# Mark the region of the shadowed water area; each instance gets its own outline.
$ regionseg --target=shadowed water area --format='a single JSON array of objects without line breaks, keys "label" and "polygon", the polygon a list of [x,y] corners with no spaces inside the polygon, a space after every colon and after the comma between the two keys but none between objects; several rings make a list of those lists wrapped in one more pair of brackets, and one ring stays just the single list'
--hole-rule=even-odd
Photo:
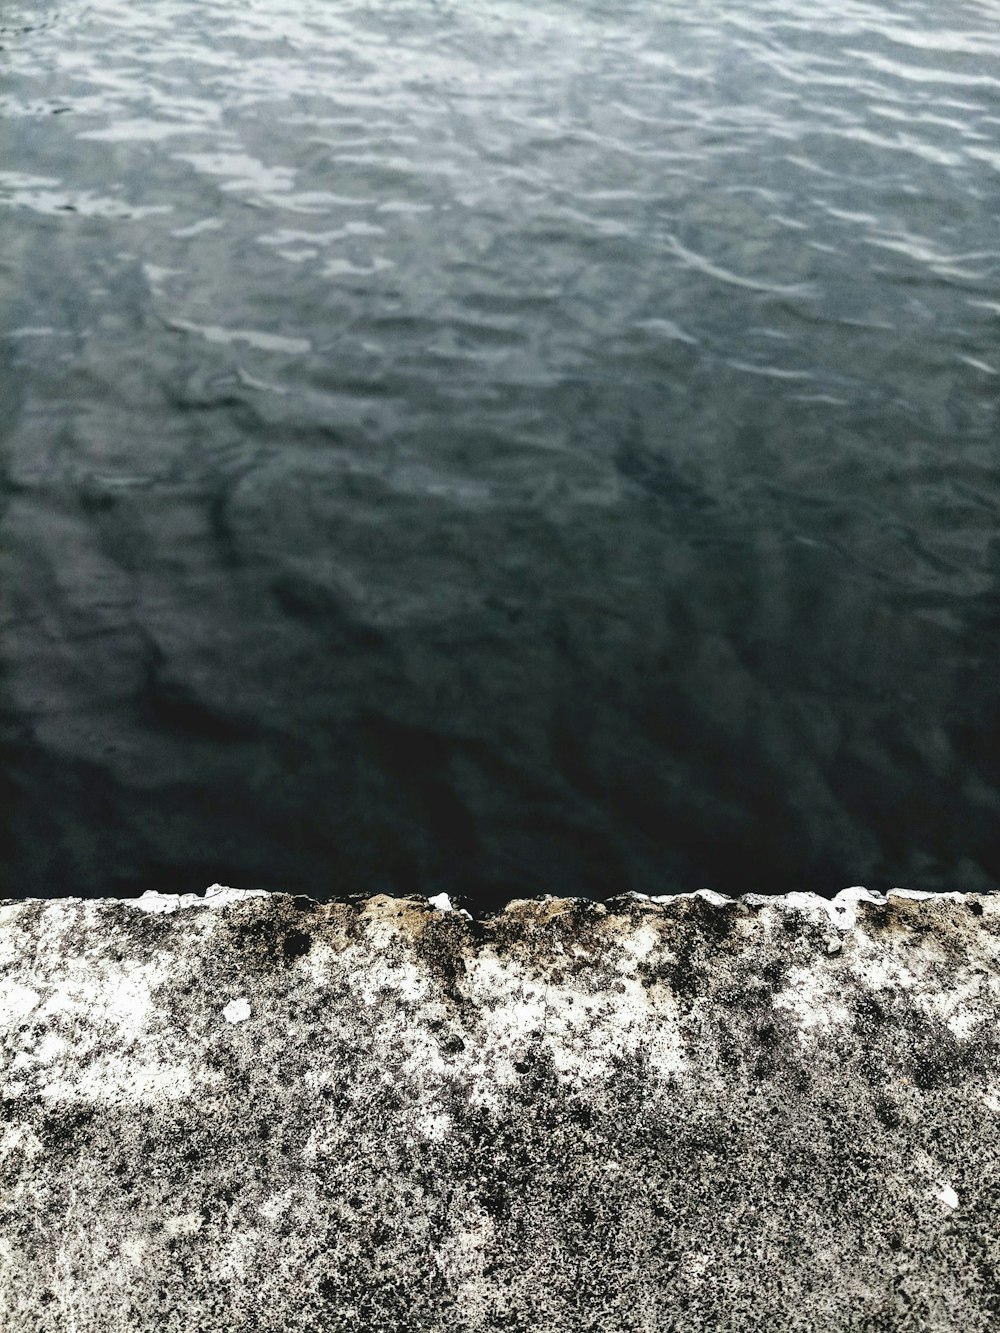
[{"label": "shadowed water area", "polygon": [[1000,3],[979,1],[551,0],[144,0],[144,4],[0,1],[0,847],[6,891],[40,896],[200,889],[213,880],[314,893],[450,891],[484,907],[524,894],[878,888],[983,889],[1000,879]]}]

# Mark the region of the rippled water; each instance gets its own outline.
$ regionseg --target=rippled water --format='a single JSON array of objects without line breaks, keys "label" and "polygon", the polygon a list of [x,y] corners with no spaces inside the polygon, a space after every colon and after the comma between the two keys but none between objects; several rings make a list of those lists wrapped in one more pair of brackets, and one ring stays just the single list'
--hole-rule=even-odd
[{"label": "rippled water", "polygon": [[694,0],[682,6],[655,0],[143,0],[0,0],[0,450],[4,878],[11,892],[42,894],[198,889],[211,880],[314,892],[450,890],[484,905],[524,893],[879,887],[981,888],[1000,879],[1000,396],[1000,3],[969,0]]}]

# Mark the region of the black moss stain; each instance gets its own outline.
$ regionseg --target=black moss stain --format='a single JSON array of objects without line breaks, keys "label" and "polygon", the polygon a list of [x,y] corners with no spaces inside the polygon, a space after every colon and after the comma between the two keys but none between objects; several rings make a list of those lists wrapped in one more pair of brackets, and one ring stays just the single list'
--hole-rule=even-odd
[{"label": "black moss stain", "polygon": [[297,958],[305,956],[310,950],[312,946],[312,940],[309,934],[301,930],[292,928],[286,933],[281,943],[282,952],[286,961],[290,962]]},{"label": "black moss stain", "polygon": [[106,938],[120,941],[122,946],[139,950],[159,948],[176,928],[175,913],[153,912],[133,906],[126,901],[103,901],[96,904],[95,910],[104,929]]},{"label": "black moss stain", "polygon": [[417,957],[440,983],[443,993],[451,1003],[461,1009],[468,1003],[462,985],[467,969],[467,960],[493,935],[488,925],[476,922],[455,911],[442,913],[435,911],[408,935]]},{"label": "black moss stain", "polygon": [[[958,1086],[970,1077],[1000,1074],[1000,1041],[995,1034],[995,1024],[986,1018],[967,1036],[959,1038],[944,1021],[931,1018],[903,992],[885,989],[876,994],[859,989],[848,1001],[854,1015],[854,1026],[860,1040],[859,1069],[873,1087],[904,1081],[922,1092],[936,1092]],[[887,1033],[894,1034],[891,1044],[884,1039]]]},{"label": "black moss stain", "polygon": [[665,985],[675,994],[683,1013],[690,1012],[696,999],[711,988],[719,953],[730,946],[737,915],[742,910],[738,902],[732,901],[719,905],[697,897],[689,899],[679,899],[665,911],[652,904],[632,903],[628,900],[615,900],[614,904],[623,903],[627,916],[651,916],[663,924],[661,946],[672,956],[640,961],[638,974],[646,986]]},{"label": "black moss stain", "polygon": [[94,1110],[86,1106],[72,1105],[54,1109],[45,1113],[37,1124],[36,1133],[46,1152],[55,1160],[69,1153],[78,1152],[89,1137],[88,1132],[95,1118]]},{"label": "black moss stain", "polygon": [[250,899],[226,909],[224,935],[219,949],[230,953],[245,966],[273,971],[289,968],[312,951],[314,930],[321,929],[322,915],[317,912],[313,923],[308,919],[313,907],[308,899],[276,895],[265,898]]},{"label": "black moss stain", "polygon": [[721,947],[730,939],[740,908],[739,901],[730,899],[722,903],[715,903],[696,896],[679,900],[675,919],[690,927],[695,927],[706,941]]},{"label": "black moss stain", "polygon": [[887,1096],[876,1096],[873,1102],[873,1108],[876,1119],[886,1130],[895,1130],[899,1129],[903,1121],[902,1115],[899,1108],[893,1100]]},{"label": "black moss stain", "polygon": [[912,899],[890,894],[884,900],[876,902],[860,901],[857,910],[858,925],[875,939],[894,937],[899,939],[907,948],[918,949],[929,935],[933,937],[948,966],[961,965],[967,956],[971,934],[1000,934],[1000,916],[994,913],[985,916],[983,898],[994,895],[980,895],[960,901],[930,897],[923,899]]},{"label": "black moss stain", "polygon": [[[0,900],[0,906],[6,906],[17,902],[17,920],[19,929],[30,937],[42,926],[47,903],[39,899],[23,901],[3,896]],[[3,789],[0,785],[0,798],[4,797]]]}]

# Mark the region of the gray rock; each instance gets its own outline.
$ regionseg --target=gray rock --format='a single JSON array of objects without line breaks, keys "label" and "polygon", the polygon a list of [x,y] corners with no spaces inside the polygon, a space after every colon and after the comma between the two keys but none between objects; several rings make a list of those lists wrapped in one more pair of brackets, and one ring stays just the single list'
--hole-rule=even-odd
[{"label": "gray rock", "polygon": [[328,903],[215,888],[203,899],[148,896],[136,901],[11,901],[0,906],[0,1096],[0,1327],[7,1333],[301,1333],[514,1330],[536,1333],[803,1330],[995,1330],[1000,1324],[1000,1147],[1000,896],[845,893],[831,903],[808,894],[731,900],[707,893],[660,899],[522,901],[478,922],[440,898]]}]

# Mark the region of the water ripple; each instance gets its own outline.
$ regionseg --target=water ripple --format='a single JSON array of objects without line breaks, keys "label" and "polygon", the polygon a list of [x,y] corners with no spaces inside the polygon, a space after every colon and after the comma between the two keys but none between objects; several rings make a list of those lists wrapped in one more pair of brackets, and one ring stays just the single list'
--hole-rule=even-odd
[{"label": "water ripple", "polygon": [[15,752],[20,885],[90,887],[199,887],[215,878],[318,887],[509,891],[748,886],[747,865],[774,887],[888,881],[971,888],[1000,875],[996,743],[998,411],[1000,12],[994,0],[534,0],[143,0],[0,0],[0,504],[6,565],[0,749]]}]

